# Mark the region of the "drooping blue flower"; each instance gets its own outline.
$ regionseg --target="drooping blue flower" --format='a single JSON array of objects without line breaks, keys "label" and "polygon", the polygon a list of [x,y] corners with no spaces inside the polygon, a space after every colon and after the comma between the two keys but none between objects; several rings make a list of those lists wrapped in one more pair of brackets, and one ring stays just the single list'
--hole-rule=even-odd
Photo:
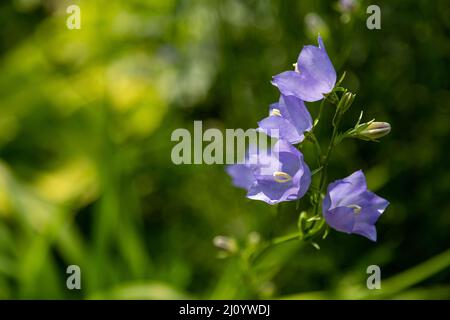
[{"label": "drooping blue flower", "polygon": [[324,94],[331,92],[336,82],[336,72],[327,54],[321,37],[319,35],[318,39],[319,47],[309,45],[304,46],[295,65],[295,71],[287,71],[273,77],[272,84],[279,88],[280,92],[284,95],[293,95],[304,101],[312,102],[320,100],[324,98]]},{"label": "drooping blue flower", "polygon": [[347,177],[329,184],[326,196],[323,202],[323,214],[326,221],[329,226],[341,232],[358,234],[376,242],[377,236],[375,224],[380,216],[389,204],[388,201],[367,190],[366,180],[363,172],[360,170]]},{"label": "drooping blue flower", "polygon": [[311,130],[313,125],[311,116],[306,107],[303,101],[294,96],[287,96],[281,95],[278,103],[275,103],[270,106],[269,116],[258,123],[259,126],[258,131],[263,132],[268,135],[274,137],[274,134],[278,135],[276,138],[282,139],[294,144],[302,142],[304,139],[304,132]]},{"label": "drooping blue flower", "polygon": [[226,170],[233,180],[233,184],[237,186],[248,190],[247,197],[254,200],[260,200],[270,204],[274,204],[285,201],[292,201],[300,198],[305,194],[309,187],[311,182],[311,173],[309,168],[303,159],[302,153],[285,140],[278,140],[270,152],[256,152],[248,154],[246,163],[242,164],[229,165]]}]

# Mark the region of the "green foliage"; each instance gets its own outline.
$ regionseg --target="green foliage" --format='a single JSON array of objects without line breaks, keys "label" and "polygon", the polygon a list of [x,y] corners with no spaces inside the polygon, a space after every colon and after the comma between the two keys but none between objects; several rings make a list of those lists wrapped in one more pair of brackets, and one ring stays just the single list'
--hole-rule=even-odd
[{"label": "green foliage", "polygon": [[[164,0],[72,1],[81,5],[81,30],[66,29],[66,1],[36,0],[13,0],[0,3],[0,212],[0,298],[172,299],[187,298],[374,298],[449,298],[450,267],[448,230],[450,226],[450,176],[447,143],[449,138],[450,80],[446,66],[450,65],[448,1],[381,1],[382,30],[368,30],[365,25],[365,0],[351,13],[340,13],[334,1],[215,0],[211,1]],[[265,252],[251,265],[239,254],[221,260],[211,240],[219,234],[235,238],[241,248],[250,241],[248,236],[257,230],[263,242],[282,234],[297,233],[295,203],[275,215],[273,207],[246,200],[244,192],[233,187],[222,165],[177,166],[171,163],[171,132],[176,128],[192,128],[193,120],[203,120],[205,126],[223,128],[245,128],[267,114],[268,102],[277,100],[277,91],[266,79],[291,66],[303,44],[314,43],[320,31],[338,74],[347,73],[342,85],[357,94],[346,118],[356,120],[363,105],[366,120],[374,118],[391,123],[393,132],[379,145],[346,138],[336,149],[328,170],[329,180],[338,179],[362,167],[366,173],[370,189],[392,202],[378,224],[379,240],[376,245],[361,237],[330,232],[325,240],[316,240],[321,250],[294,240]],[[378,264],[382,271],[382,291],[373,293],[365,289],[367,265]],[[66,267],[72,264],[81,266],[82,291],[66,289]],[[315,136],[330,136],[323,125],[317,127]],[[325,109],[320,121],[331,122],[331,112]],[[340,128],[350,129],[354,124],[342,122]],[[319,104],[309,107],[316,117]]]}]

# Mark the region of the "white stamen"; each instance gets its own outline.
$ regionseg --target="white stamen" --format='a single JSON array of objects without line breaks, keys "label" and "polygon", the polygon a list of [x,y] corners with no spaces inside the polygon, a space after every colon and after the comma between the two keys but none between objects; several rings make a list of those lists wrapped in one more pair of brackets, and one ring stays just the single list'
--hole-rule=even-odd
[{"label": "white stamen", "polygon": [[270,115],[273,116],[280,116],[281,118],[281,114],[279,109],[274,108],[274,109],[271,110]]},{"label": "white stamen", "polygon": [[297,63],[295,63],[293,64],[294,68],[294,71],[298,73],[300,72],[298,68],[298,67]]},{"label": "white stamen", "polygon": [[288,174],[284,172],[279,171],[275,171],[273,174],[273,176],[276,182],[283,183],[284,183],[288,182],[292,180],[292,177]]},{"label": "white stamen", "polygon": [[350,204],[352,205],[348,205],[347,207],[353,209],[353,210],[355,214],[359,214],[360,213],[362,209],[361,206],[354,204]]}]

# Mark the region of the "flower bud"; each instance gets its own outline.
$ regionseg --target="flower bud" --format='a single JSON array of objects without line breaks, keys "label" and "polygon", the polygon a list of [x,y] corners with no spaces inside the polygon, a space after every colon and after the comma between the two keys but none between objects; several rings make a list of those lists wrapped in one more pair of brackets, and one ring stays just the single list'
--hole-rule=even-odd
[{"label": "flower bud", "polygon": [[248,236],[248,241],[249,245],[255,246],[259,244],[261,241],[261,236],[258,232],[252,231]]},{"label": "flower bud", "polygon": [[346,92],[342,97],[340,100],[338,107],[342,114],[346,112],[352,104],[354,100],[356,95],[351,93],[352,92]]},{"label": "flower bud", "polygon": [[228,252],[233,253],[237,252],[238,248],[237,241],[233,238],[232,238],[225,236],[215,236],[213,240],[213,244],[218,248]]},{"label": "flower bud", "polygon": [[358,138],[374,140],[378,139],[386,135],[391,131],[391,127],[389,123],[385,122],[372,122],[364,129],[357,134]]}]

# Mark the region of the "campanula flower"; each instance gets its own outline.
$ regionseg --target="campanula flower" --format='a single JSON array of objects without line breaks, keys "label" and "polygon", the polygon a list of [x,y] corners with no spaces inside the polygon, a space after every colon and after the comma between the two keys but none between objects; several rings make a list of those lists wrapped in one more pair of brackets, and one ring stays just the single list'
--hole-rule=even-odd
[{"label": "campanula flower", "polygon": [[260,200],[270,204],[274,204],[285,201],[292,201],[300,198],[305,194],[309,187],[311,182],[311,173],[309,168],[304,161],[302,153],[285,140],[278,140],[270,152],[257,152],[249,153],[247,160],[244,164],[237,164],[228,166],[227,171],[233,180],[233,184],[248,190],[247,197],[254,200]]},{"label": "campanula flower", "polygon": [[259,126],[258,131],[263,132],[268,135],[274,137],[273,133],[277,134],[277,138],[285,140],[292,144],[301,143],[304,139],[304,132],[311,130],[313,125],[311,116],[306,107],[303,101],[294,96],[287,96],[281,95],[278,103],[275,103],[270,106],[269,115],[270,116],[257,123]]},{"label": "campanula flower", "polygon": [[323,214],[326,221],[329,226],[341,232],[359,234],[375,242],[377,237],[375,223],[389,204],[388,201],[367,190],[366,180],[363,172],[360,170],[347,177],[329,184],[326,196],[323,202]]},{"label": "campanula flower", "polygon": [[327,54],[321,37],[319,35],[318,40],[319,47],[308,45],[303,47],[295,65],[295,71],[286,71],[273,77],[272,84],[277,87],[283,95],[292,95],[304,101],[312,102],[320,100],[324,98],[324,94],[330,93],[334,87],[336,82],[336,72]]}]

